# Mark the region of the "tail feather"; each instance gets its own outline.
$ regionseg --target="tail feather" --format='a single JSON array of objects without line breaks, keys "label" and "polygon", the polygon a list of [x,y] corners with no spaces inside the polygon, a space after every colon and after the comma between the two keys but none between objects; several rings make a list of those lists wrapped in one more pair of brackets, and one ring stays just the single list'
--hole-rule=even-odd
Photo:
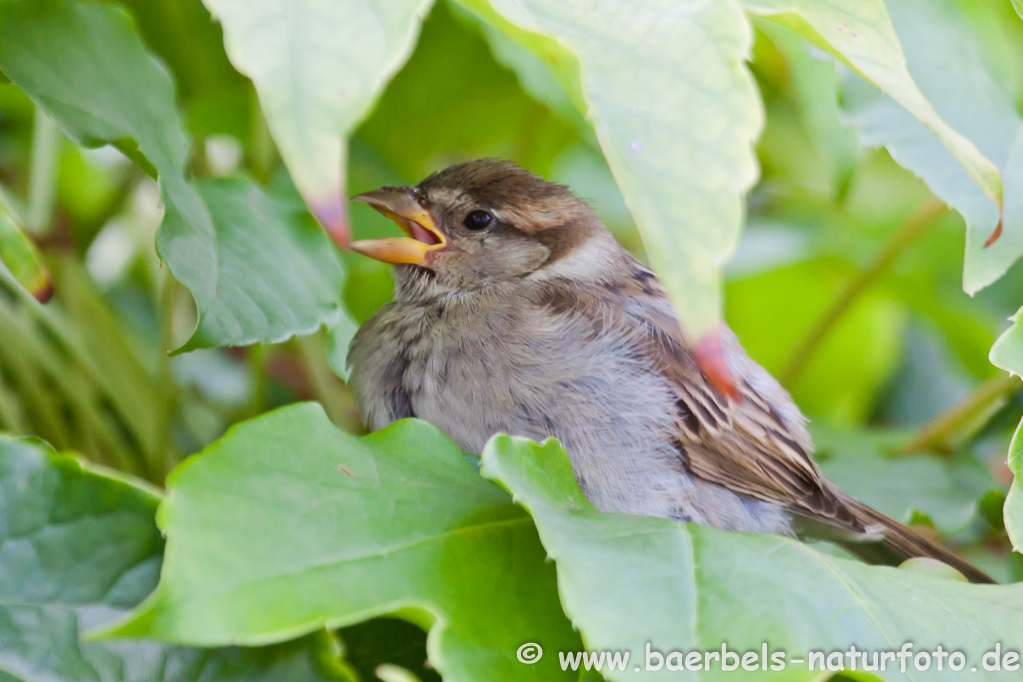
[{"label": "tail feather", "polygon": [[973,583],[995,583],[993,579],[985,573],[947,549],[934,543],[902,524],[851,498],[843,496],[842,503],[852,514],[856,521],[865,528],[867,539],[872,539],[876,533],[876,539],[888,549],[904,559],[915,557],[930,557],[945,563],[957,570]]}]

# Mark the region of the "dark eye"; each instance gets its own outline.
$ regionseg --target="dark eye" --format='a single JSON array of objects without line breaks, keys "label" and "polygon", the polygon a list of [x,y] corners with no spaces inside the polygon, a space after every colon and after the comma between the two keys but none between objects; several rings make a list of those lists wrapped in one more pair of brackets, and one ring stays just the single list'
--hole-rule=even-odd
[{"label": "dark eye", "polygon": [[464,220],[464,224],[467,229],[475,231],[484,229],[492,223],[494,218],[490,212],[485,210],[474,210],[469,213]]}]

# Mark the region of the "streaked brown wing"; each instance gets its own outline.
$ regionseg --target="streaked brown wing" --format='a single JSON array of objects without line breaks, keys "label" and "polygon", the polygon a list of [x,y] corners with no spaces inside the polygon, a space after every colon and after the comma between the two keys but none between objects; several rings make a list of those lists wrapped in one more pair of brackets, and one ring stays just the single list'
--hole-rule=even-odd
[{"label": "streaked brown wing", "polygon": [[[637,263],[636,273],[619,287],[619,299],[627,312],[623,323],[634,327],[637,347],[655,369],[666,378],[677,396],[678,425],[675,443],[691,474],[751,498],[780,503],[797,513],[814,517],[855,530],[862,530],[861,525],[843,504],[839,493],[823,476],[810,454],[811,444],[802,426],[795,428],[782,417],[776,403],[789,400],[787,394],[760,368],[747,358],[730,332],[723,340],[731,352],[730,366],[741,400],[732,400],[716,391],[702,374],[684,338],[676,318],[652,274]],[[776,395],[764,395],[753,386],[769,383]]]}]

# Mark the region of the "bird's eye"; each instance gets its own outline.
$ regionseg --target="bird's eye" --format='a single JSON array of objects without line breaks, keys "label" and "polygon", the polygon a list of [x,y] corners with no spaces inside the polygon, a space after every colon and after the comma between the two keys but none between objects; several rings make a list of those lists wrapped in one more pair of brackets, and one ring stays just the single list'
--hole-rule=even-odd
[{"label": "bird's eye", "polygon": [[467,229],[475,231],[484,229],[490,225],[493,221],[494,217],[489,211],[483,210],[474,210],[469,213],[464,220],[464,224]]}]

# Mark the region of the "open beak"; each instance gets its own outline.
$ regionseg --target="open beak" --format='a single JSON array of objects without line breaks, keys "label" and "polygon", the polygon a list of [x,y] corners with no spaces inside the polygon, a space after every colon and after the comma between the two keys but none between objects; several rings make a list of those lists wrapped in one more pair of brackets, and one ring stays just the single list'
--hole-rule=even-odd
[{"label": "open beak", "polygon": [[357,195],[351,199],[365,203],[397,223],[408,236],[407,238],[384,238],[354,241],[350,245],[350,249],[367,256],[390,264],[413,264],[423,266],[427,255],[446,246],[448,240],[436,227],[430,215],[411,194],[397,188],[385,188]]}]

